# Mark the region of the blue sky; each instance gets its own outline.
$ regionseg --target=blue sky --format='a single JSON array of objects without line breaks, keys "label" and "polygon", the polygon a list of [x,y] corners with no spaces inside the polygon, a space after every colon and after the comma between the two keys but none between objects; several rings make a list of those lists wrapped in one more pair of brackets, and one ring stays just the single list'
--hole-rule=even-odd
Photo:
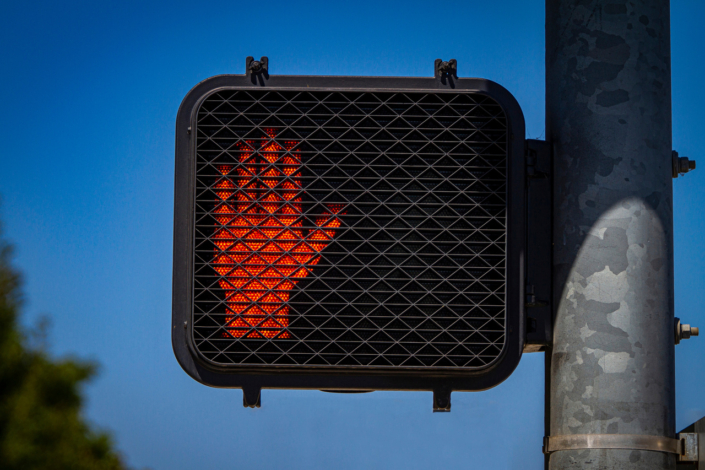
[{"label": "blue sky", "polygon": [[[502,385],[483,393],[453,393],[453,412],[431,414],[431,394],[379,392],[355,396],[297,391],[264,391],[262,409],[243,409],[241,391],[208,389],[189,378],[174,360],[170,342],[174,143],[174,119],[182,98],[198,81],[220,73],[243,73],[245,56],[269,56],[271,74],[431,76],[434,58],[457,58],[459,75],[494,79],[514,94],[525,112],[528,138],[544,137],[544,28],[542,0],[465,1],[459,2],[201,2],[4,2],[0,25],[2,52],[0,138],[3,144],[0,166],[1,217],[6,235],[17,247],[16,263],[25,274],[27,303],[25,323],[30,326],[40,314],[49,314],[54,325],[49,336],[54,354],[86,356],[102,363],[101,376],[87,388],[89,420],[110,429],[131,464],[159,469],[266,468],[311,469],[542,468],[541,441],[543,434],[543,354],[525,354],[516,372]],[[674,149],[696,160],[705,154],[702,78],[705,74],[704,2],[681,0],[672,4]],[[705,327],[701,296],[705,283],[705,159],[701,169],[675,181],[676,315],[695,325]],[[679,429],[705,414],[705,338],[688,340],[677,347],[677,420]]]}]

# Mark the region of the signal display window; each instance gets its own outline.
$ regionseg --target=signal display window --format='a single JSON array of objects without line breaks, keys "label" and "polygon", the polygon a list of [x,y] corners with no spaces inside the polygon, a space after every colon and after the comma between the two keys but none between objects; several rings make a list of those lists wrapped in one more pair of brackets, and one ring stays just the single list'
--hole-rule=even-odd
[{"label": "signal display window", "polygon": [[470,92],[400,92],[272,91],[264,90],[221,90],[209,95],[198,107],[195,129],[195,211],[193,299],[193,345],[205,359],[221,367],[257,365],[331,367],[352,366],[403,369],[447,368],[477,370],[489,367],[500,355],[506,343],[507,119],[501,106],[485,94]]}]

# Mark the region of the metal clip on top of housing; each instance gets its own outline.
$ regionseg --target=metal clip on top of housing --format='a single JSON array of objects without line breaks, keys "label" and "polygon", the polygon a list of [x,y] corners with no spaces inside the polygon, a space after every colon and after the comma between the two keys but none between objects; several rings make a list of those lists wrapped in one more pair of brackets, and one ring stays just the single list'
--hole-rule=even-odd
[{"label": "metal clip on top of housing", "polygon": [[443,85],[448,85],[452,88],[456,87],[453,79],[457,79],[457,59],[452,59],[448,61],[444,61],[440,59],[436,59],[434,63],[434,78]]},{"label": "metal clip on top of housing", "polygon": [[255,60],[251,55],[246,58],[246,75],[251,78],[252,84],[257,84],[264,85],[265,81],[269,78],[268,67],[268,57],[265,56],[261,57],[259,61]]}]

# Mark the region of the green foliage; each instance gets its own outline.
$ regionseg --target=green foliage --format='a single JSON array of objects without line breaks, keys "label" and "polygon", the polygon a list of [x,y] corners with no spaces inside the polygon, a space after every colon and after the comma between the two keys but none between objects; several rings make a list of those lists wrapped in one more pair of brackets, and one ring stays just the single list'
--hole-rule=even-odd
[{"label": "green foliage", "polygon": [[69,359],[57,360],[52,358],[40,347],[31,344],[30,338],[22,332],[18,320],[22,306],[20,277],[10,264],[11,248],[0,239],[0,468],[8,470],[64,470],[116,470],[125,468],[116,452],[108,435],[94,430],[85,423],[81,415],[82,398],[81,385],[93,376],[96,370],[95,364],[81,360]]}]

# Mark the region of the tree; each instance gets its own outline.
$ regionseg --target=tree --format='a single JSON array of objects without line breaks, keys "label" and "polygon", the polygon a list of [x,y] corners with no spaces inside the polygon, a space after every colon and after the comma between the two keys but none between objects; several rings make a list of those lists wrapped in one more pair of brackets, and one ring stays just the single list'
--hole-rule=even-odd
[{"label": "tree", "polygon": [[64,470],[116,470],[125,468],[108,434],[94,429],[86,423],[81,414],[83,400],[82,385],[96,373],[96,364],[82,360],[53,358],[42,348],[32,344],[31,339],[21,328],[18,321],[22,307],[21,282],[19,274],[11,264],[11,247],[0,237],[0,467],[7,470]]}]

